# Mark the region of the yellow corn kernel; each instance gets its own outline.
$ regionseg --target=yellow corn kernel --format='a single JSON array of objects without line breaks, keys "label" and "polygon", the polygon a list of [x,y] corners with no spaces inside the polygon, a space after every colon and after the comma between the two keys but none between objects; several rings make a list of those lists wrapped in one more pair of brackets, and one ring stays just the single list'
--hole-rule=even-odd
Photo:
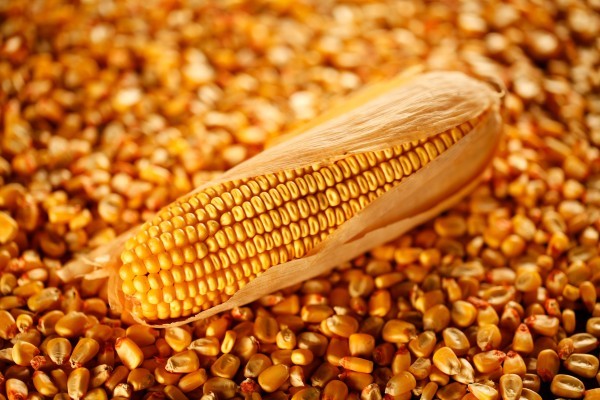
[{"label": "yellow corn kernel", "polygon": [[91,370],[91,374],[90,387],[95,388],[103,385],[108,379],[112,372],[113,368],[105,364],[100,364],[95,367]]},{"label": "yellow corn kernel", "polygon": [[[169,385],[165,387],[164,392],[165,390],[165,394],[169,399],[170,400],[188,400],[187,396],[176,386],[170,385]],[[217,398],[216,396],[215,399]]]},{"label": "yellow corn kernel", "polygon": [[423,388],[420,400],[433,400],[436,392],[437,392],[438,388],[438,384],[434,382],[428,382]]},{"label": "yellow corn kernel", "polygon": [[175,354],[168,359],[165,368],[168,372],[177,373],[188,373],[193,372],[200,367],[200,363],[197,355],[195,351],[192,350],[188,350],[183,352]]},{"label": "yellow corn kernel", "polygon": [[473,383],[468,385],[469,391],[479,400],[494,400],[498,399],[498,391],[490,386],[478,383]]},{"label": "yellow corn kernel", "polygon": [[530,331],[526,324],[520,324],[515,332],[512,343],[512,349],[517,352],[525,354],[528,354],[532,352],[534,348],[533,338]]},{"label": "yellow corn kernel", "polygon": [[58,393],[58,389],[52,380],[50,376],[48,376],[45,372],[41,371],[34,372],[32,381],[35,388],[38,392],[44,396],[52,397]]},{"label": "yellow corn kernel", "polygon": [[450,312],[446,305],[442,304],[437,304],[427,309],[423,315],[423,330],[430,330],[436,332],[440,332],[449,326],[451,317]]},{"label": "yellow corn kernel", "polygon": [[234,397],[236,393],[237,389],[237,384],[233,381],[229,379],[217,377],[208,379],[203,386],[203,394],[214,393],[218,399],[222,398],[227,399]]},{"label": "yellow corn kernel", "polygon": [[326,319],[326,324],[328,329],[335,335],[342,337],[347,338],[351,335],[357,332],[359,327],[359,323],[354,317],[347,315],[334,315]]},{"label": "yellow corn kernel", "polygon": [[[591,354],[572,354],[565,360],[564,365],[566,369],[583,378],[591,379],[595,377],[598,371],[599,367],[599,361],[597,357]],[[539,366],[539,360],[538,363]]]},{"label": "yellow corn kernel", "polygon": [[416,327],[412,324],[408,322],[395,319],[393,319],[386,322],[383,328],[382,335],[383,339],[388,342],[395,343],[407,343],[416,336]]},{"label": "yellow corn kernel", "polygon": [[454,327],[450,327],[443,330],[442,334],[444,341],[445,346],[446,346],[453,350],[456,355],[461,356],[466,355],[470,347],[469,341],[466,335],[460,330]]},{"label": "yellow corn kernel", "polygon": [[349,356],[350,357],[344,357],[339,361],[339,365],[345,369],[357,372],[370,373],[373,371],[373,362],[362,358]]},{"label": "yellow corn kernel", "polygon": [[570,338],[573,342],[573,353],[588,353],[596,349],[600,343],[600,341],[594,336],[587,333],[578,333],[571,336]]},{"label": "yellow corn kernel", "polygon": [[237,372],[240,366],[240,359],[234,355],[228,354],[224,354],[220,357],[212,364],[210,369],[212,374],[219,377],[228,378],[233,378]]},{"label": "yellow corn kernel", "polygon": [[17,340],[12,349],[12,359],[15,364],[22,366],[29,366],[33,358],[38,355],[40,351],[36,346],[28,342],[21,340]]},{"label": "yellow corn kernel", "polygon": [[140,347],[145,347],[154,344],[160,333],[157,330],[150,327],[139,324],[135,324],[128,327],[126,331],[126,336],[134,342]]},{"label": "yellow corn kernel", "polygon": [[407,371],[411,365],[411,356],[406,345],[402,344],[398,346],[398,349],[392,361],[392,372],[396,375],[400,374],[403,371]]},{"label": "yellow corn kernel", "polygon": [[399,374],[395,374],[387,383],[385,389],[385,394],[392,396],[397,396],[412,391],[416,387],[417,383],[416,379],[409,371],[404,371]]},{"label": "yellow corn kernel", "polygon": [[486,324],[487,325],[480,326],[477,331],[477,344],[479,348],[483,351],[487,351],[499,348],[502,340],[502,336],[500,330],[496,325]]},{"label": "yellow corn kernel", "polygon": [[129,338],[125,337],[121,337],[116,340],[115,345],[115,349],[122,363],[128,368],[132,370],[140,366],[144,360],[144,356],[142,351],[138,345],[134,341]]},{"label": "yellow corn kernel", "polygon": [[95,388],[90,390],[86,393],[86,395],[81,399],[84,400],[108,400],[108,396],[105,390],[101,388]]},{"label": "yellow corn kernel", "polygon": [[541,381],[550,382],[558,372],[561,365],[561,361],[559,357],[555,351],[551,349],[545,349],[540,352],[537,358],[537,375],[543,380]]},{"label": "yellow corn kernel", "polygon": [[551,392],[556,396],[560,397],[571,398],[579,398],[583,396],[585,391],[585,387],[582,381],[573,376],[561,374],[557,374],[552,380],[550,387]]},{"label": "yellow corn kernel", "polygon": [[375,339],[372,335],[364,333],[354,333],[349,336],[348,341],[348,345],[351,356],[371,356],[375,347]]},{"label": "yellow corn kernel", "polygon": [[263,354],[255,354],[250,357],[244,368],[244,377],[249,378],[257,378],[265,369],[269,367],[273,364],[270,358]]},{"label": "yellow corn kernel", "polygon": [[166,370],[164,366],[160,365],[154,369],[154,375],[156,382],[162,385],[176,385],[183,374],[177,373],[173,373]]},{"label": "yellow corn kernel", "polygon": [[75,368],[69,375],[67,383],[68,393],[71,398],[76,399],[81,399],[87,392],[89,384],[90,378],[90,371],[86,368]]},{"label": "yellow corn kernel", "polygon": [[88,362],[94,358],[99,351],[100,347],[97,341],[93,339],[89,338],[81,338],[73,350],[69,359],[72,368],[78,368],[84,365]]},{"label": "yellow corn kernel", "polygon": [[500,395],[503,400],[517,400],[520,398],[523,387],[523,383],[521,377],[515,374],[505,374],[500,377],[499,385],[499,389]]},{"label": "yellow corn kernel", "polygon": [[208,380],[207,374],[205,369],[201,368],[201,369],[187,374],[180,379],[177,385],[180,390],[185,393],[190,392],[198,388],[204,384]]},{"label": "yellow corn kernel", "polygon": [[191,333],[187,330],[181,327],[169,327],[165,331],[164,339],[175,352],[179,352],[185,350],[190,345],[192,341],[192,337]]},{"label": "yellow corn kernel", "polygon": [[425,331],[420,334],[409,342],[408,346],[410,350],[415,356],[420,357],[428,357],[433,351],[436,345],[436,336],[434,332],[430,331]]},{"label": "yellow corn kernel", "polygon": [[218,339],[214,337],[207,337],[205,338],[201,338],[194,341],[189,344],[188,348],[194,351],[201,355],[208,356],[215,356],[219,354],[220,348],[220,344]]},{"label": "yellow corn kernel", "polygon": [[299,365],[308,365],[313,361],[314,357],[313,353],[310,350],[306,349],[296,349],[292,351],[291,356],[291,360],[294,364]]},{"label": "yellow corn kernel", "polygon": [[520,376],[524,375],[527,371],[525,362],[519,353],[511,350],[506,354],[506,358],[503,364],[503,374],[515,374]]},{"label": "yellow corn kernel", "polygon": [[489,351],[476,354],[473,358],[473,363],[475,367],[479,372],[484,373],[489,373],[499,368],[506,357],[506,354],[500,351],[496,350]]},{"label": "yellow corn kernel", "polygon": [[6,392],[8,400],[20,400],[27,399],[29,394],[28,389],[26,383],[19,379],[13,378],[6,380],[5,387]]},{"label": "yellow corn kernel", "polygon": [[142,368],[136,368],[131,370],[127,378],[127,383],[132,386],[133,391],[139,391],[147,389],[154,385],[155,381],[155,377],[148,369]]},{"label": "yellow corn kernel", "polygon": [[83,336],[88,326],[88,317],[83,313],[75,311],[71,311],[59,319],[56,323],[55,328],[54,328],[57,334],[63,337],[70,338],[79,337]]},{"label": "yellow corn kernel", "polygon": [[[340,360],[344,357],[350,355],[348,343],[347,339],[337,338],[333,337],[330,341],[327,347],[325,357],[327,361],[333,365],[339,365]],[[309,348],[307,350],[311,351],[314,355],[314,351]]]},{"label": "yellow corn kernel", "polygon": [[279,364],[268,367],[262,371],[258,377],[258,382],[261,388],[266,392],[271,393],[277,390],[289,377],[289,368],[283,364]]},{"label": "yellow corn kernel", "polygon": [[[459,359],[461,365],[460,370],[458,373],[452,376],[452,379],[458,382],[465,384],[472,384],[475,380],[475,372],[473,367],[470,362],[463,358]],[[443,386],[448,383],[448,379],[444,382],[436,382]]]},{"label": "yellow corn kernel", "polygon": [[112,373],[107,380],[104,385],[109,392],[113,392],[117,385],[123,382],[125,382],[129,374],[128,368],[122,365],[120,365],[114,369]]},{"label": "yellow corn kernel", "polygon": [[276,339],[277,348],[282,349],[291,350],[295,348],[297,343],[297,339],[295,333],[289,329],[285,328],[277,332]]},{"label": "yellow corn kernel", "polygon": [[432,368],[432,364],[429,358],[418,357],[411,365],[408,370],[416,379],[421,380],[427,378],[431,373]]},{"label": "yellow corn kernel", "polygon": [[445,346],[440,348],[436,350],[433,356],[433,363],[439,370],[448,375],[454,375],[460,372],[461,368],[461,364],[458,358],[454,352],[451,348]]},{"label": "yellow corn kernel", "polygon": [[348,389],[347,385],[343,382],[338,380],[332,380],[326,384],[324,388],[323,393],[323,400],[344,400],[348,398]]}]

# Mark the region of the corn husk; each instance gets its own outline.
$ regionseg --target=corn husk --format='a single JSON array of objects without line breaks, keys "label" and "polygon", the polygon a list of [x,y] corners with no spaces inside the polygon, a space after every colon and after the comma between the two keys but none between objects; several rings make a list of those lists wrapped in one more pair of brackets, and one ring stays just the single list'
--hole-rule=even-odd
[{"label": "corn husk", "polygon": [[[381,84],[350,102],[348,106],[337,111],[289,137],[286,141],[279,143],[233,168],[218,178],[195,189],[194,193],[221,182],[252,177],[305,166],[329,164],[350,154],[379,150],[400,144],[433,136],[477,117],[482,117],[472,131],[428,164],[379,197],[349,220],[302,258],[272,267],[250,282],[225,302],[186,319],[156,326],[163,327],[191,322],[250,302],[272,292],[321,274],[340,264],[398,236],[449,208],[474,188],[481,174],[492,158],[501,133],[501,119],[499,114],[500,94],[489,85],[457,72],[435,72],[394,80],[387,86]],[[130,299],[124,297],[117,271],[120,264],[119,257],[125,242],[136,229],[117,237],[114,242],[93,252],[86,258],[75,261],[59,272],[65,281],[87,273],[88,279],[109,277],[109,295],[111,308],[118,311],[131,309]]]}]

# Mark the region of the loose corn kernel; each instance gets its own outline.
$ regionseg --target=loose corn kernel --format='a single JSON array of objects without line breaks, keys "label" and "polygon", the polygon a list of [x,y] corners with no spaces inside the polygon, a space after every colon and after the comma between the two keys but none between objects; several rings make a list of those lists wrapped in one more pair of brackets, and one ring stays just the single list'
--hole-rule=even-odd
[{"label": "loose corn kernel", "polygon": [[237,372],[240,366],[240,359],[234,355],[228,354],[224,354],[216,360],[211,366],[210,370],[212,374],[219,377],[228,378],[233,378]]},{"label": "loose corn kernel", "polygon": [[[170,400],[188,400],[187,396],[185,396],[183,392],[177,387],[172,385],[167,385],[164,389],[165,396],[166,395],[169,399]],[[215,396],[215,400],[217,399]]]},{"label": "loose corn kernel", "polygon": [[596,349],[600,345],[600,341],[595,337],[587,333],[578,333],[569,337],[573,342],[573,349],[574,353],[588,353]]},{"label": "loose corn kernel", "polygon": [[296,349],[292,351],[291,356],[291,360],[294,364],[299,365],[308,365],[314,360],[314,356],[312,352],[310,350],[306,349]]},{"label": "loose corn kernel", "polygon": [[427,378],[431,373],[432,368],[432,364],[429,358],[418,357],[411,365],[408,370],[416,379],[421,380]]},{"label": "loose corn kernel", "polygon": [[57,334],[63,337],[69,338],[80,337],[84,335],[85,331],[88,326],[88,320],[87,316],[83,313],[75,311],[70,311],[72,312],[67,313],[57,321],[54,328]]},{"label": "loose corn kernel", "polygon": [[39,349],[34,345],[25,341],[17,340],[12,349],[12,359],[15,364],[22,366],[29,366],[33,358],[39,354]]},{"label": "loose corn kernel", "polygon": [[320,397],[320,392],[315,388],[311,387],[306,388],[301,389],[297,392],[292,395],[291,400],[318,400]]},{"label": "loose corn kernel", "polygon": [[131,370],[127,378],[127,383],[132,387],[133,391],[139,391],[147,389],[154,385],[155,381],[155,377],[148,369],[142,368],[137,368],[132,370]]},{"label": "loose corn kernel", "polygon": [[6,380],[5,387],[6,392],[8,400],[23,400],[28,398],[29,391],[26,384],[22,381],[18,379],[11,378]]},{"label": "loose corn kernel", "polygon": [[[572,354],[565,360],[564,365],[566,369],[583,378],[591,379],[595,377],[598,372],[599,366],[599,361],[597,357],[593,355],[589,354]],[[539,359],[538,364],[539,366]]]},{"label": "loose corn kernel", "polygon": [[408,346],[410,350],[415,356],[420,357],[428,357],[433,351],[436,345],[436,336],[434,332],[430,331],[425,331],[420,334],[409,342]]},{"label": "loose corn kernel", "polygon": [[460,372],[461,368],[461,363],[456,355],[452,349],[448,347],[444,346],[435,351],[432,359],[434,364],[439,370],[448,375],[454,375]]},{"label": "loose corn kernel", "polygon": [[259,374],[258,378],[258,382],[261,388],[266,392],[271,393],[277,390],[289,377],[289,368],[283,364],[279,364],[268,367]]},{"label": "loose corn kernel", "polygon": [[249,378],[257,378],[264,370],[272,365],[271,359],[267,356],[263,354],[253,354],[247,362],[244,368],[244,377]]},{"label": "loose corn kernel", "polygon": [[372,335],[364,333],[354,333],[349,336],[348,341],[348,345],[351,356],[372,356],[375,347],[376,341]]},{"label": "loose corn kernel", "polygon": [[450,322],[451,318],[451,314],[446,305],[442,304],[437,304],[427,309],[423,315],[423,330],[431,330],[437,333],[442,331],[447,328]]},{"label": "loose corn kernel", "polygon": [[93,339],[89,338],[81,338],[78,342],[70,356],[69,361],[72,368],[78,368],[84,365],[91,360],[99,353],[100,347],[97,341]]},{"label": "loose corn kernel", "polygon": [[[130,326],[126,330],[126,336],[134,342],[140,347],[148,346],[154,344],[160,333],[155,329],[139,324],[135,324]],[[167,329],[168,332],[171,329]]]},{"label": "loose corn kernel", "polygon": [[339,365],[345,369],[357,372],[370,373],[373,371],[373,363],[372,361],[357,357],[353,357],[344,357],[339,360]]},{"label": "loose corn kernel", "polygon": [[375,377],[367,373],[357,372],[349,370],[345,370],[344,372],[340,374],[340,378],[347,384],[350,389],[357,391],[361,391],[365,387],[372,383]]},{"label": "loose corn kernel", "polygon": [[327,328],[335,335],[342,337],[347,338],[358,331],[359,325],[358,321],[354,317],[347,315],[334,315],[326,319]]},{"label": "loose corn kernel", "polygon": [[433,400],[436,392],[437,392],[438,388],[438,384],[434,382],[428,382],[424,387],[421,394],[420,400]]},{"label": "loose corn kernel", "polygon": [[322,396],[323,400],[344,400],[348,398],[348,389],[347,385],[343,382],[339,380],[332,380],[324,387]]},{"label": "loose corn kernel", "polygon": [[557,374],[552,380],[550,387],[550,391],[556,396],[570,398],[579,398],[583,397],[585,389],[584,385],[580,380],[575,377],[567,375],[561,374]]},{"label": "loose corn kernel", "polygon": [[[460,383],[469,384],[475,382],[475,371],[472,365],[464,358],[460,358],[460,371],[456,374],[452,376],[452,379]],[[448,383],[449,378],[445,373],[441,380],[435,382],[443,386]]]},{"label": "loose corn kernel", "polygon": [[387,383],[385,389],[385,394],[392,396],[397,396],[412,391],[416,387],[417,383],[416,379],[409,371],[404,371],[399,374],[395,374]]},{"label": "loose corn kernel", "polygon": [[506,356],[506,354],[500,351],[496,350],[492,350],[490,351],[484,352],[476,354],[473,358],[473,362],[475,367],[479,372],[484,373],[489,373],[495,370],[500,367]]},{"label": "loose corn kernel", "polygon": [[91,370],[91,374],[90,387],[95,388],[103,385],[107,381],[110,376],[112,372],[113,368],[105,364],[100,364],[95,367]]},{"label": "loose corn kernel", "polygon": [[484,384],[477,383],[473,383],[468,385],[469,391],[479,400],[496,400],[498,397],[498,391],[492,387]]},{"label": "loose corn kernel", "polygon": [[520,324],[515,332],[512,343],[512,348],[513,350],[524,354],[528,354],[532,352],[534,348],[533,338],[530,332],[528,327],[524,324]]},{"label": "loose corn kernel", "polygon": [[500,377],[499,383],[499,387],[500,397],[504,400],[517,400],[520,398],[523,387],[523,383],[521,377],[515,374],[505,374]]},{"label": "loose corn kernel", "polygon": [[276,336],[276,343],[278,348],[290,350],[295,348],[297,343],[297,339],[295,333],[291,330],[286,328],[279,331]]},{"label": "loose corn kernel", "polygon": [[[201,355],[208,356],[215,356],[219,354],[220,347],[218,338],[212,337],[205,337],[207,338],[202,338],[192,341],[188,347],[188,349],[193,350]],[[237,344],[242,343],[239,340]]]},{"label": "loose corn kernel", "polygon": [[470,348],[470,344],[468,339],[466,335],[460,330],[454,327],[450,327],[443,330],[442,334],[444,341],[445,346],[446,346],[453,350],[456,355],[461,356],[466,354]]},{"label": "loose corn kernel", "polygon": [[73,399],[81,399],[87,392],[89,384],[90,378],[90,371],[86,368],[75,368],[69,375],[67,383],[68,392],[69,396]]},{"label": "loose corn kernel", "polygon": [[166,371],[173,373],[188,373],[196,371],[200,366],[200,362],[198,357],[195,351],[191,350],[188,350],[183,352],[175,354],[168,359],[165,367]]},{"label": "loose corn kernel", "polygon": [[511,350],[506,354],[506,358],[503,364],[503,374],[515,374],[521,376],[525,374],[527,370],[526,367],[525,362],[519,353]]},{"label": "loose corn kernel", "polygon": [[138,345],[134,341],[129,338],[125,337],[121,337],[116,340],[115,345],[115,349],[122,363],[128,368],[132,370],[140,366],[144,360],[144,356],[142,351]]},{"label": "loose corn kernel", "polygon": [[195,390],[203,385],[208,379],[207,375],[206,370],[202,369],[198,370],[187,374],[180,379],[177,385],[182,392],[187,393]]},{"label": "loose corn kernel", "polygon": [[557,354],[554,350],[549,349],[545,349],[540,352],[537,358],[537,374],[543,381],[547,382],[551,381],[558,372],[561,364],[560,360]]},{"label": "loose corn kernel", "polygon": [[396,343],[407,343],[416,336],[416,327],[411,323],[399,320],[394,319],[386,322],[383,328],[382,332],[382,336],[384,340],[389,342]]},{"label": "loose corn kernel", "polygon": [[58,393],[58,389],[50,377],[45,372],[41,371],[37,371],[33,373],[32,381],[35,388],[38,392],[44,396],[50,397],[54,396]]}]

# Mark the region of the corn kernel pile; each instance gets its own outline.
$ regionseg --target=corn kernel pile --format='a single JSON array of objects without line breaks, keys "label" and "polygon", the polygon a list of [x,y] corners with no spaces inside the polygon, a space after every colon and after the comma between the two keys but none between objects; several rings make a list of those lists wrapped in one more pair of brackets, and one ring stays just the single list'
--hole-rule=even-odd
[{"label": "corn kernel pile", "polygon": [[[525,1],[285,0],[5,0],[0,5],[0,400],[37,399],[250,399],[349,399],[534,400],[550,398],[599,399],[600,277],[600,0]],[[504,136],[500,150],[478,188],[456,207],[426,224],[322,276],[272,294],[246,306],[185,326],[158,330],[135,324],[130,315],[115,315],[107,305],[107,281],[82,279],[64,285],[55,273],[74,257],[108,242],[131,227],[153,218],[159,209],[219,173],[261,151],[266,142],[316,117],[369,83],[391,77],[414,66],[463,71],[475,76],[499,75],[508,90],[503,100]]]}]

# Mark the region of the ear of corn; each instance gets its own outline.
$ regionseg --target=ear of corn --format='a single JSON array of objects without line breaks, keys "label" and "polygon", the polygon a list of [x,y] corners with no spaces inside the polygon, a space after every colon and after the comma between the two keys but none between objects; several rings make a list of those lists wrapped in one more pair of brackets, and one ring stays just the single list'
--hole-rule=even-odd
[{"label": "ear of corn", "polygon": [[[113,298],[130,310],[135,318],[146,323],[184,322],[186,318],[201,317],[250,301],[277,288],[318,274],[360,251],[395,236],[444,208],[461,195],[457,190],[474,179],[488,161],[497,139],[498,126],[496,96],[488,87],[460,74],[433,73],[424,75],[369,101],[363,99],[351,104],[352,110],[334,117],[236,167],[222,179],[198,189],[160,211],[125,241],[117,274],[111,276]],[[464,170],[450,175],[447,169],[463,155],[474,155]],[[419,178],[432,187],[423,196]],[[385,196],[391,203],[379,202],[377,207],[371,205]],[[263,283],[251,282],[263,274]],[[459,83],[464,92],[456,94]],[[364,238],[374,231],[378,236]],[[401,205],[390,209],[389,204]]]}]

